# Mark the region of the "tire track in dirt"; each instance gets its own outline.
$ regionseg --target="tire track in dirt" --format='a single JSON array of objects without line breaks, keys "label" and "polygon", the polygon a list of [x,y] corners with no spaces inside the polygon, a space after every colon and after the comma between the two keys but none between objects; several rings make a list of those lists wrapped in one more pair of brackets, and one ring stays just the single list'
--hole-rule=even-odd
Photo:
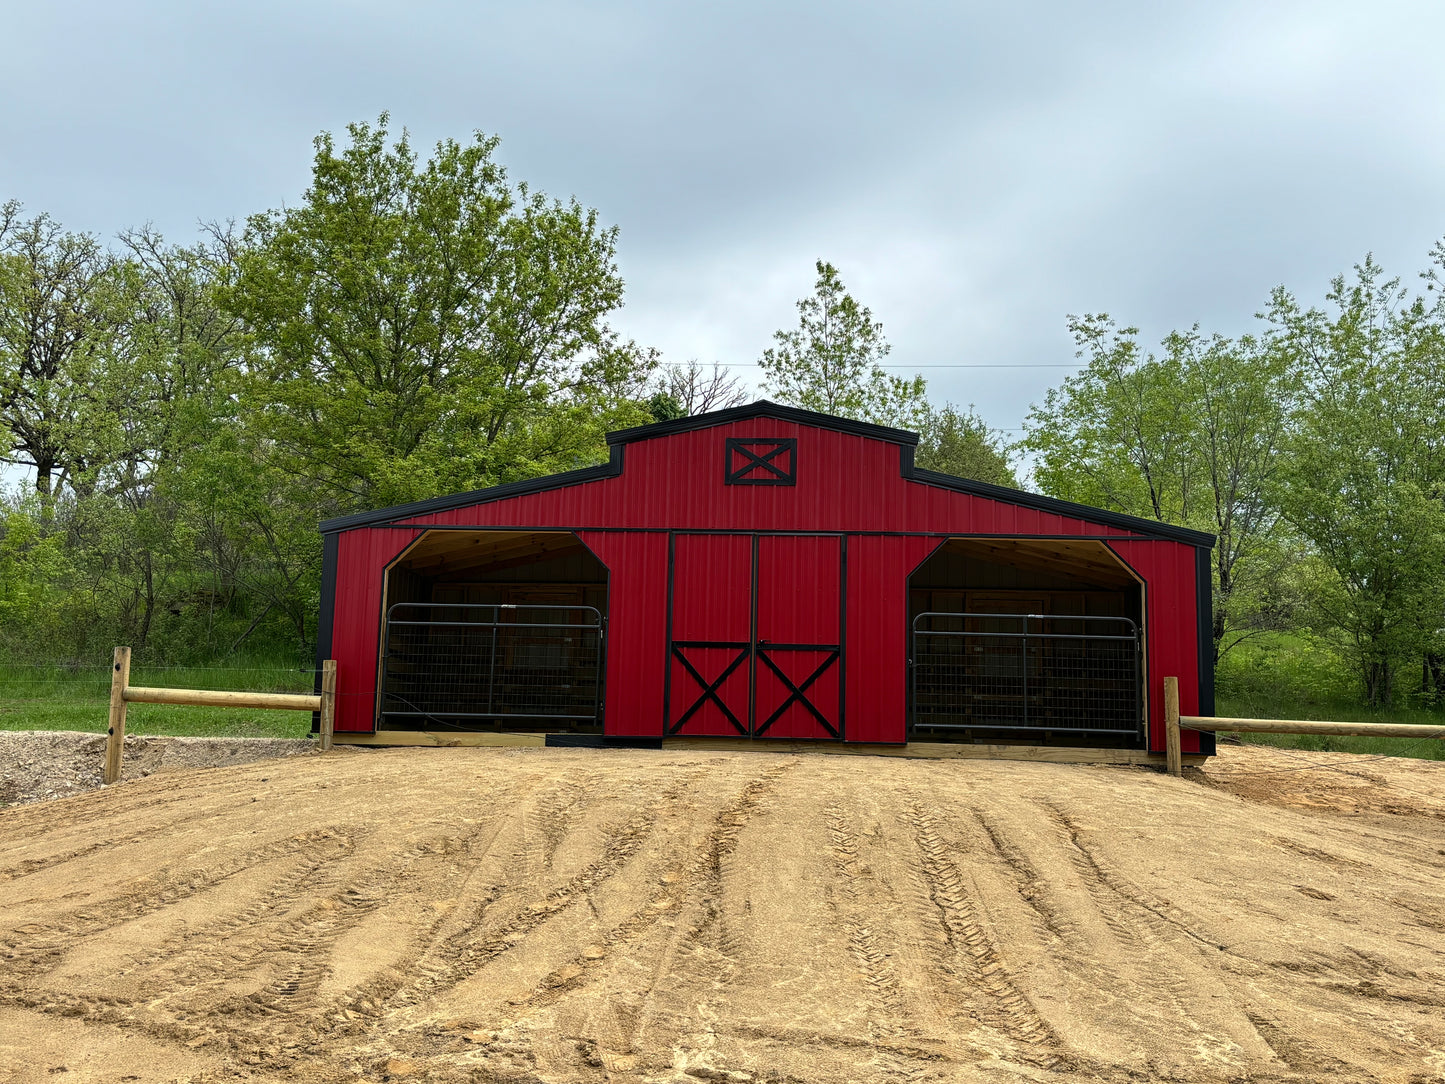
[{"label": "tire track in dirt", "polygon": [[[929,899],[937,911],[949,960],[962,963],[967,985],[986,995],[987,1003],[981,1016],[1020,1046],[1023,1057],[1048,1069],[1061,1064],[1059,1039],[1050,1026],[1016,986],[964,886],[963,876],[938,833],[936,820],[914,800],[904,806],[904,813],[912,831]],[[950,986],[957,981],[958,969],[944,962],[943,973]]]},{"label": "tire track in dirt", "polygon": [[[640,847],[655,826],[656,816],[653,808],[637,813],[610,829],[600,857],[539,900],[484,933],[466,928],[431,949],[416,964],[423,977],[401,989],[388,1000],[390,1005],[414,1004],[433,998],[470,977],[493,959],[508,951],[531,931],[588,893],[622,867]],[[478,910],[479,916],[487,910],[484,903]]]},{"label": "tire track in dirt", "polygon": [[26,860],[10,867],[0,869],[0,883],[4,883],[31,875],[90,855],[102,850],[129,842],[125,840],[107,840],[96,842],[43,858]]},{"label": "tire track in dirt", "polygon": [[[51,969],[79,940],[90,938],[212,888],[239,874],[274,859],[326,849],[339,839],[348,847],[353,846],[352,832],[341,828],[320,828],[272,843],[210,868],[199,867],[158,880],[155,874],[123,888],[121,894],[104,901],[92,901],[49,922],[27,924],[0,941],[0,975],[34,975]],[[325,862],[324,853],[317,861]]]},{"label": "tire track in dirt", "polygon": [[1202,947],[1215,950],[1224,948],[1217,939],[1197,932],[1198,920],[1170,902],[1151,893],[1121,874],[1084,840],[1084,831],[1061,806],[1043,801],[1042,806],[1048,816],[1058,827],[1070,846],[1070,857],[1076,869],[1097,896],[1114,897],[1130,908],[1136,921],[1129,921],[1128,910],[1122,916],[1116,911],[1116,917],[1124,930],[1135,931],[1146,939],[1157,939],[1165,930],[1170,935],[1183,935]]},{"label": "tire track in dirt", "polygon": [[852,914],[839,914],[848,936],[849,951],[863,976],[875,1004],[870,1016],[871,1030],[897,1034],[900,1028],[898,1018],[902,1005],[898,973],[873,928],[855,916],[861,906],[859,839],[845,811],[834,803],[823,809],[823,818],[829,834],[832,863]]},{"label": "tire track in dirt", "polygon": [[1046,802],[1041,805],[1071,849],[1071,859],[1102,913],[1115,910],[1118,922],[1137,932],[1137,944],[1153,964],[1152,981],[1167,994],[1176,1020],[1210,1046],[1220,1050],[1226,1043],[1204,1032],[1197,1002],[1208,980],[1216,980],[1228,993],[1239,1020],[1248,1023],[1258,1041],[1280,1061],[1294,1070],[1314,1071],[1329,1065],[1334,1060],[1312,1054],[1311,1043],[1291,1034],[1252,1005],[1248,992],[1238,991],[1215,961],[1228,947],[1196,931],[1196,920],[1178,907],[1143,888],[1116,870],[1084,839],[1084,829],[1058,803]]},{"label": "tire track in dirt", "polygon": [[[670,864],[645,905],[637,909],[568,963],[550,973],[522,1005],[530,1008],[549,1006],[609,976],[621,951],[645,937],[659,923],[677,914],[676,929],[658,948],[645,985],[625,997],[620,995],[609,999],[621,1040],[617,1053],[627,1054],[643,1045],[643,1035],[657,1019],[657,989],[671,973],[679,952],[695,951],[704,944],[728,958],[729,937],[725,927],[720,903],[730,861],[744,826],[768,809],[768,798],[779,780],[798,766],[796,759],[774,765],[742,786],[734,798],[713,816],[710,827],[685,860]],[[664,805],[688,793],[705,773],[697,773],[660,804]],[[727,975],[711,975],[704,982],[727,982]]]},{"label": "tire track in dirt", "polygon": [[1356,1068],[1320,1051],[1311,1044],[1257,1010],[1247,1010],[1245,1015],[1262,1040],[1278,1059],[1292,1071],[1311,1075],[1311,1079],[1321,1079],[1323,1074],[1332,1080],[1359,1079]]},{"label": "tire track in dirt", "polygon": [[[1164,992],[1174,1019],[1190,1034],[1200,1030],[1192,1004],[1195,991],[1182,972],[1195,967],[1200,946],[1221,947],[1191,930],[1188,916],[1168,902],[1158,899],[1120,874],[1084,841],[1084,830],[1059,804],[1041,801],[1040,806],[1057,829],[1068,850],[1069,860],[1092,898],[1101,918],[1121,943],[1142,954],[1151,964],[1152,993]],[[1180,935],[1190,939],[1188,956],[1181,957],[1174,949]]]}]

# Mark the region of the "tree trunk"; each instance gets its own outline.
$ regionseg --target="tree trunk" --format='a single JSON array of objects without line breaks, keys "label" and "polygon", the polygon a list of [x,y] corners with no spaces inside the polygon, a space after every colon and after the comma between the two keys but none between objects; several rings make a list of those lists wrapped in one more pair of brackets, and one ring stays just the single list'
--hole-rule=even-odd
[{"label": "tree trunk", "polygon": [[145,595],[142,619],[138,637],[137,647],[142,647],[146,644],[151,626],[155,607],[155,598],[153,578],[153,566],[150,554],[146,553],[144,557],[144,573]]},{"label": "tree trunk", "polygon": [[1389,707],[1391,687],[1391,666],[1387,660],[1366,660],[1363,665],[1363,673],[1365,688],[1365,697],[1367,705],[1373,707]]}]

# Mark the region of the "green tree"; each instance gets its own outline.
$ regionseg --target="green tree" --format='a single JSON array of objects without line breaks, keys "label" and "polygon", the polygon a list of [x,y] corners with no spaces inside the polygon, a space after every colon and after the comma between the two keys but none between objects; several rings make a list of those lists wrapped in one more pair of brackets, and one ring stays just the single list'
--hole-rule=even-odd
[{"label": "green tree", "polygon": [[647,419],[638,399],[654,358],[614,333],[605,320],[621,303],[623,284],[615,263],[616,229],[600,225],[596,212],[512,185],[492,158],[498,140],[478,134],[469,145],[446,140],[421,164],[404,134],[391,143],[385,114],[375,126],[352,124],[349,145],[338,150],[328,133],[317,138],[312,184],[297,207],[251,217],[237,253],[237,271],[224,297],[253,337],[251,416],[292,472],[310,478],[339,511],[402,501],[591,462],[601,455],[604,430]]},{"label": "green tree", "polygon": [[19,203],[11,202],[0,208],[0,461],[34,470],[35,488],[47,513],[55,492],[94,462],[96,438],[120,412],[105,397],[116,386],[103,378],[104,358],[113,332],[116,261],[93,236],[65,231],[45,213],[22,222]]},{"label": "green tree", "polygon": [[767,389],[782,402],[815,411],[902,428],[920,429],[927,408],[923,377],[904,378],[884,373],[880,363],[891,350],[883,335],[883,324],[873,319],[871,311],[848,294],[834,265],[820,260],[815,263],[817,275],[813,294],[798,301],[799,323],[797,329],[776,331],[773,345],[759,359]]},{"label": "green tree", "polygon": [[926,407],[915,459],[916,466],[948,474],[1015,488],[1019,487],[1001,436],[990,429],[972,405],[963,410],[946,403],[942,408]]},{"label": "green tree", "polygon": [[1214,592],[1213,636],[1215,660],[1241,641],[1288,625],[1294,610],[1287,572],[1297,552],[1270,499],[1298,381],[1287,355],[1272,338],[1205,336],[1196,328],[1167,335],[1158,354],[1141,351],[1137,328],[1119,328],[1106,314],[1070,317],[1070,328],[1085,366],[1029,413],[1022,447],[1034,456],[1036,482],[1050,495],[1215,533],[1218,540],[1213,554]]},{"label": "green tree", "polygon": [[1325,623],[1338,630],[1358,671],[1367,703],[1381,705],[1391,702],[1399,666],[1405,659],[1427,659],[1438,650],[1445,599],[1445,341],[1439,314],[1368,258],[1348,277],[1336,277],[1326,297],[1327,307],[1305,307],[1283,287],[1275,291],[1267,315],[1304,382],[1304,400],[1289,438],[1287,464],[1275,497],[1285,518],[1311,544],[1327,571],[1312,602]]}]

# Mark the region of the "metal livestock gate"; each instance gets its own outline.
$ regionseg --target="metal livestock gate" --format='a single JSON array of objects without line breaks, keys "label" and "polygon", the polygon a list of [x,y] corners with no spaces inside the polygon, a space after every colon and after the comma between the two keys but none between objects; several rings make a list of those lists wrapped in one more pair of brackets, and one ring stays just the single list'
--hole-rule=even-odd
[{"label": "metal livestock gate", "polygon": [[384,642],[380,717],[389,726],[403,729],[494,724],[528,725],[547,724],[569,729],[600,728],[604,633],[601,614],[594,607],[502,604],[410,603],[389,606]]},{"label": "metal livestock gate", "polygon": [[680,737],[896,743],[912,740],[1063,741],[1162,750],[1162,677],[1178,673],[1183,712],[1212,713],[1210,535],[915,468],[915,434],[760,402],[750,406],[609,434],[609,461],[577,471],[325,522],[319,653],[336,659],[346,697],[338,707],[337,734],[412,728],[598,730],[604,740]]},{"label": "metal livestock gate", "polygon": [[925,613],[914,618],[910,661],[912,729],[916,737],[954,734],[1054,736],[1143,740],[1140,677],[1140,641],[1135,623],[1126,617],[1011,614]]}]

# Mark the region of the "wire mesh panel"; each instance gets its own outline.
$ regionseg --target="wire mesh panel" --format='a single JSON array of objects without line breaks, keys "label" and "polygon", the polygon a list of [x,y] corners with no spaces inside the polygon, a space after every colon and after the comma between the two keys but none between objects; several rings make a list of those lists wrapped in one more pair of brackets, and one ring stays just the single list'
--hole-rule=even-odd
[{"label": "wire mesh panel", "polygon": [[1026,735],[1059,732],[1131,738],[1143,736],[1137,626],[1128,618],[1007,614],[923,613],[914,619],[911,661],[913,730],[943,735],[965,731],[999,732]]},{"label": "wire mesh panel", "polygon": [[381,713],[387,727],[424,729],[433,725],[480,730],[496,724],[564,726],[569,729],[594,729],[600,725],[604,638],[601,614],[591,606],[504,604],[399,603],[389,608],[386,631]]}]

